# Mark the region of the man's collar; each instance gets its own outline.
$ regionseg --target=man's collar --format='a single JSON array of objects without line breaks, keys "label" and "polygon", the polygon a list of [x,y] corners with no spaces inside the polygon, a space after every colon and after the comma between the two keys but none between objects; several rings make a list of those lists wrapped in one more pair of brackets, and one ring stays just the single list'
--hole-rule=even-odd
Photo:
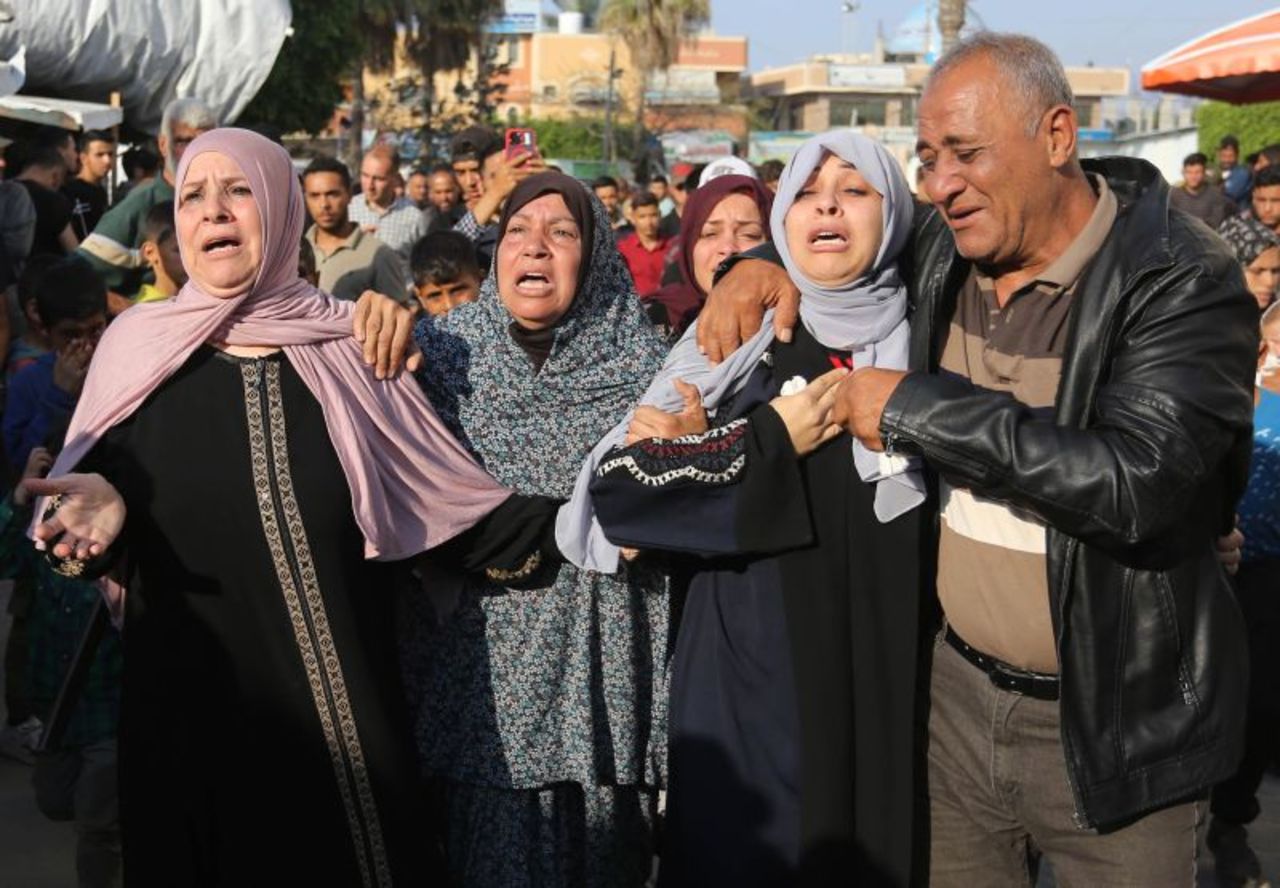
[{"label": "man's collar", "polygon": [[1094,174],[1086,174],[1097,195],[1097,201],[1089,220],[1064,251],[1037,276],[1036,280],[1065,290],[1074,283],[1105,241],[1117,214],[1118,204],[1104,177]]},{"label": "man's collar", "polygon": [[363,193],[359,196],[363,198],[365,206],[372,212],[379,216],[387,214],[401,208],[404,203],[411,203],[408,198],[403,196],[395,198],[390,206],[385,208],[369,199],[367,194]]},{"label": "man's collar", "polygon": [[[364,234],[359,224],[354,224],[350,234],[332,251],[325,255],[331,255],[341,249],[347,248],[355,250],[358,246]],[[314,248],[319,249],[317,241],[319,228],[317,224],[313,223],[304,234],[304,238],[308,240]]]}]

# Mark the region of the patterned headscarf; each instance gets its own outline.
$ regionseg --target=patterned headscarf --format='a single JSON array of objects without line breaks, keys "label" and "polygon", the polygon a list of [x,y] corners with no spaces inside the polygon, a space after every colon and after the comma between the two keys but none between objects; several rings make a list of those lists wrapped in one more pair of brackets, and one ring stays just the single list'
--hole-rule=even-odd
[{"label": "patterned headscarf", "polygon": [[531,360],[511,337],[512,317],[499,297],[497,260],[483,284],[479,299],[440,317],[423,317],[416,330],[418,343],[430,358],[421,382],[439,414],[490,473],[519,492],[567,497],[585,458],[595,444],[639,398],[662,363],[664,348],[643,312],[630,274],[616,247],[604,207],[579,182],[561,174],[545,173],[527,179],[510,201],[504,219],[535,198],[552,192],[561,194],[589,243],[584,243],[585,269],[580,270],[581,285],[568,311],[556,327],[550,355],[536,373]]},{"label": "patterned headscarf", "polygon": [[[426,771],[475,785],[533,790],[560,783],[654,785],[665,754],[666,660],[670,614],[665,577],[640,564],[612,577],[560,563],[548,587],[511,591],[470,576],[446,630],[432,637],[437,663],[419,674],[411,665],[405,682],[411,689],[422,680],[419,744]],[[528,178],[512,197],[507,216],[529,201],[551,192],[561,194],[583,233],[584,267],[573,303],[554,330],[550,351],[539,367],[512,339],[513,319],[499,296],[500,261],[495,261],[477,301],[420,322],[415,333],[430,365],[422,376],[424,390],[446,423],[490,472],[520,492],[566,497],[591,446],[633,405],[661,363],[663,348],[643,313],[602,205],[573,179],[549,172]]]},{"label": "patterned headscarf", "polygon": [[1230,217],[1223,222],[1219,229],[1219,234],[1233,250],[1239,262],[1244,266],[1249,266],[1266,250],[1280,245],[1280,236],[1251,214],[1243,214]]}]

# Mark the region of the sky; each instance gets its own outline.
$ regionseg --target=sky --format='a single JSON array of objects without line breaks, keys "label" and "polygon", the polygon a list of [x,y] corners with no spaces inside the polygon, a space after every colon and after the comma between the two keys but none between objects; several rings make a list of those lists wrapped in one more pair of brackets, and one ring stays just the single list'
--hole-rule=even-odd
[{"label": "sky", "polygon": [[[1264,0],[971,0],[970,4],[989,29],[1027,33],[1040,39],[1053,48],[1067,65],[1093,64],[1135,69],[1176,46],[1210,30],[1273,7]],[[712,0],[712,27],[718,35],[747,35],[750,71],[798,62],[815,53],[846,51],[845,42],[852,42],[851,52],[870,51],[880,22],[887,37],[916,4],[916,0],[862,0],[850,30],[840,0]]]}]

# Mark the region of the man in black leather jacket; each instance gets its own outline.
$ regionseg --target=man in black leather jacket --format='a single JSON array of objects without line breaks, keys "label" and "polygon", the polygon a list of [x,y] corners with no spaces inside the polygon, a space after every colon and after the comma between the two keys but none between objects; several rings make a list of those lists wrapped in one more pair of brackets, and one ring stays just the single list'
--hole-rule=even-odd
[{"label": "man in black leather jacket", "polygon": [[[913,258],[912,373],[862,368],[842,388],[848,427],[870,447],[923,456],[941,488],[939,592],[946,625],[934,648],[930,721],[931,885],[1031,884],[1035,853],[1047,854],[1060,881],[1076,884],[1193,884],[1197,804],[1210,786],[1232,772],[1240,751],[1247,682],[1244,629],[1214,545],[1228,530],[1247,472],[1258,315],[1232,257],[1207,227],[1168,207],[1168,187],[1151,165],[1131,159],[1077,160],[1075,119],[1061,66],[1046,47],[1024,37],[979,34],[939,60],[921,98],[919,155],[925,167],[925,188],[935,207],[918,220]],[[717,329],[744,327],[744,280],[776,273],[753,261],[724,282],[736,304],[708,302],[699,339],[718,357]],[[789,290],[776,283],[783,325],[795,314]]]}]

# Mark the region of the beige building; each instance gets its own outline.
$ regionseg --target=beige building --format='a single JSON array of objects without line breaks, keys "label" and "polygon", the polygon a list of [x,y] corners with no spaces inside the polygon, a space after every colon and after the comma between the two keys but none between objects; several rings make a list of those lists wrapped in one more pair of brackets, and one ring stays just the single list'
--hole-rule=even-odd
[{"label": "beige building", "polygon": [[[923,63],[875,61],[873,56],[819,56],[798,64],[763,70],[750,76],[747,98],[764,100],[773,130],[819,132],[835,127],[866,126],[889,129],[914,128],[918,97],[930,66]],[[1130,74],[1127,68],[1066,68],[1075,97],[1075,108],[1082,128],[1095,129],[1103,126],[1103,98],[1128,95]]]},{"label": "beige building", "polygon": [[[613,104],[621,120],[634,112],[640,75],[627,44],[606,34],[540,32],[500,36],[496,62],[507,66],[509,73],[495,79],[505,87],[497,103],[499,119],[511,122],[533,118],[569,118],[580,115],[603,116],[609,100],[609,77],[611,52],[615,71]],[[650,77],[645,94],[647,126],[655,132],[695,128],[725,129],[742,138],[746,133],[748,115],[741,96],[742,79],[747,67],[747,38],[703,34],[682,41],[673,67]],[[378,128],[405,129],[421,125],[420,100],[410,96],[408,71],[403,65],[389,76],[365,73],[365,94],[373,100],[370,124]],[[477,60],[474,54],[466,70],[437,73],[435,80],[435,95],[444,99],[446,115],[458,80],[474,81]]]}]

